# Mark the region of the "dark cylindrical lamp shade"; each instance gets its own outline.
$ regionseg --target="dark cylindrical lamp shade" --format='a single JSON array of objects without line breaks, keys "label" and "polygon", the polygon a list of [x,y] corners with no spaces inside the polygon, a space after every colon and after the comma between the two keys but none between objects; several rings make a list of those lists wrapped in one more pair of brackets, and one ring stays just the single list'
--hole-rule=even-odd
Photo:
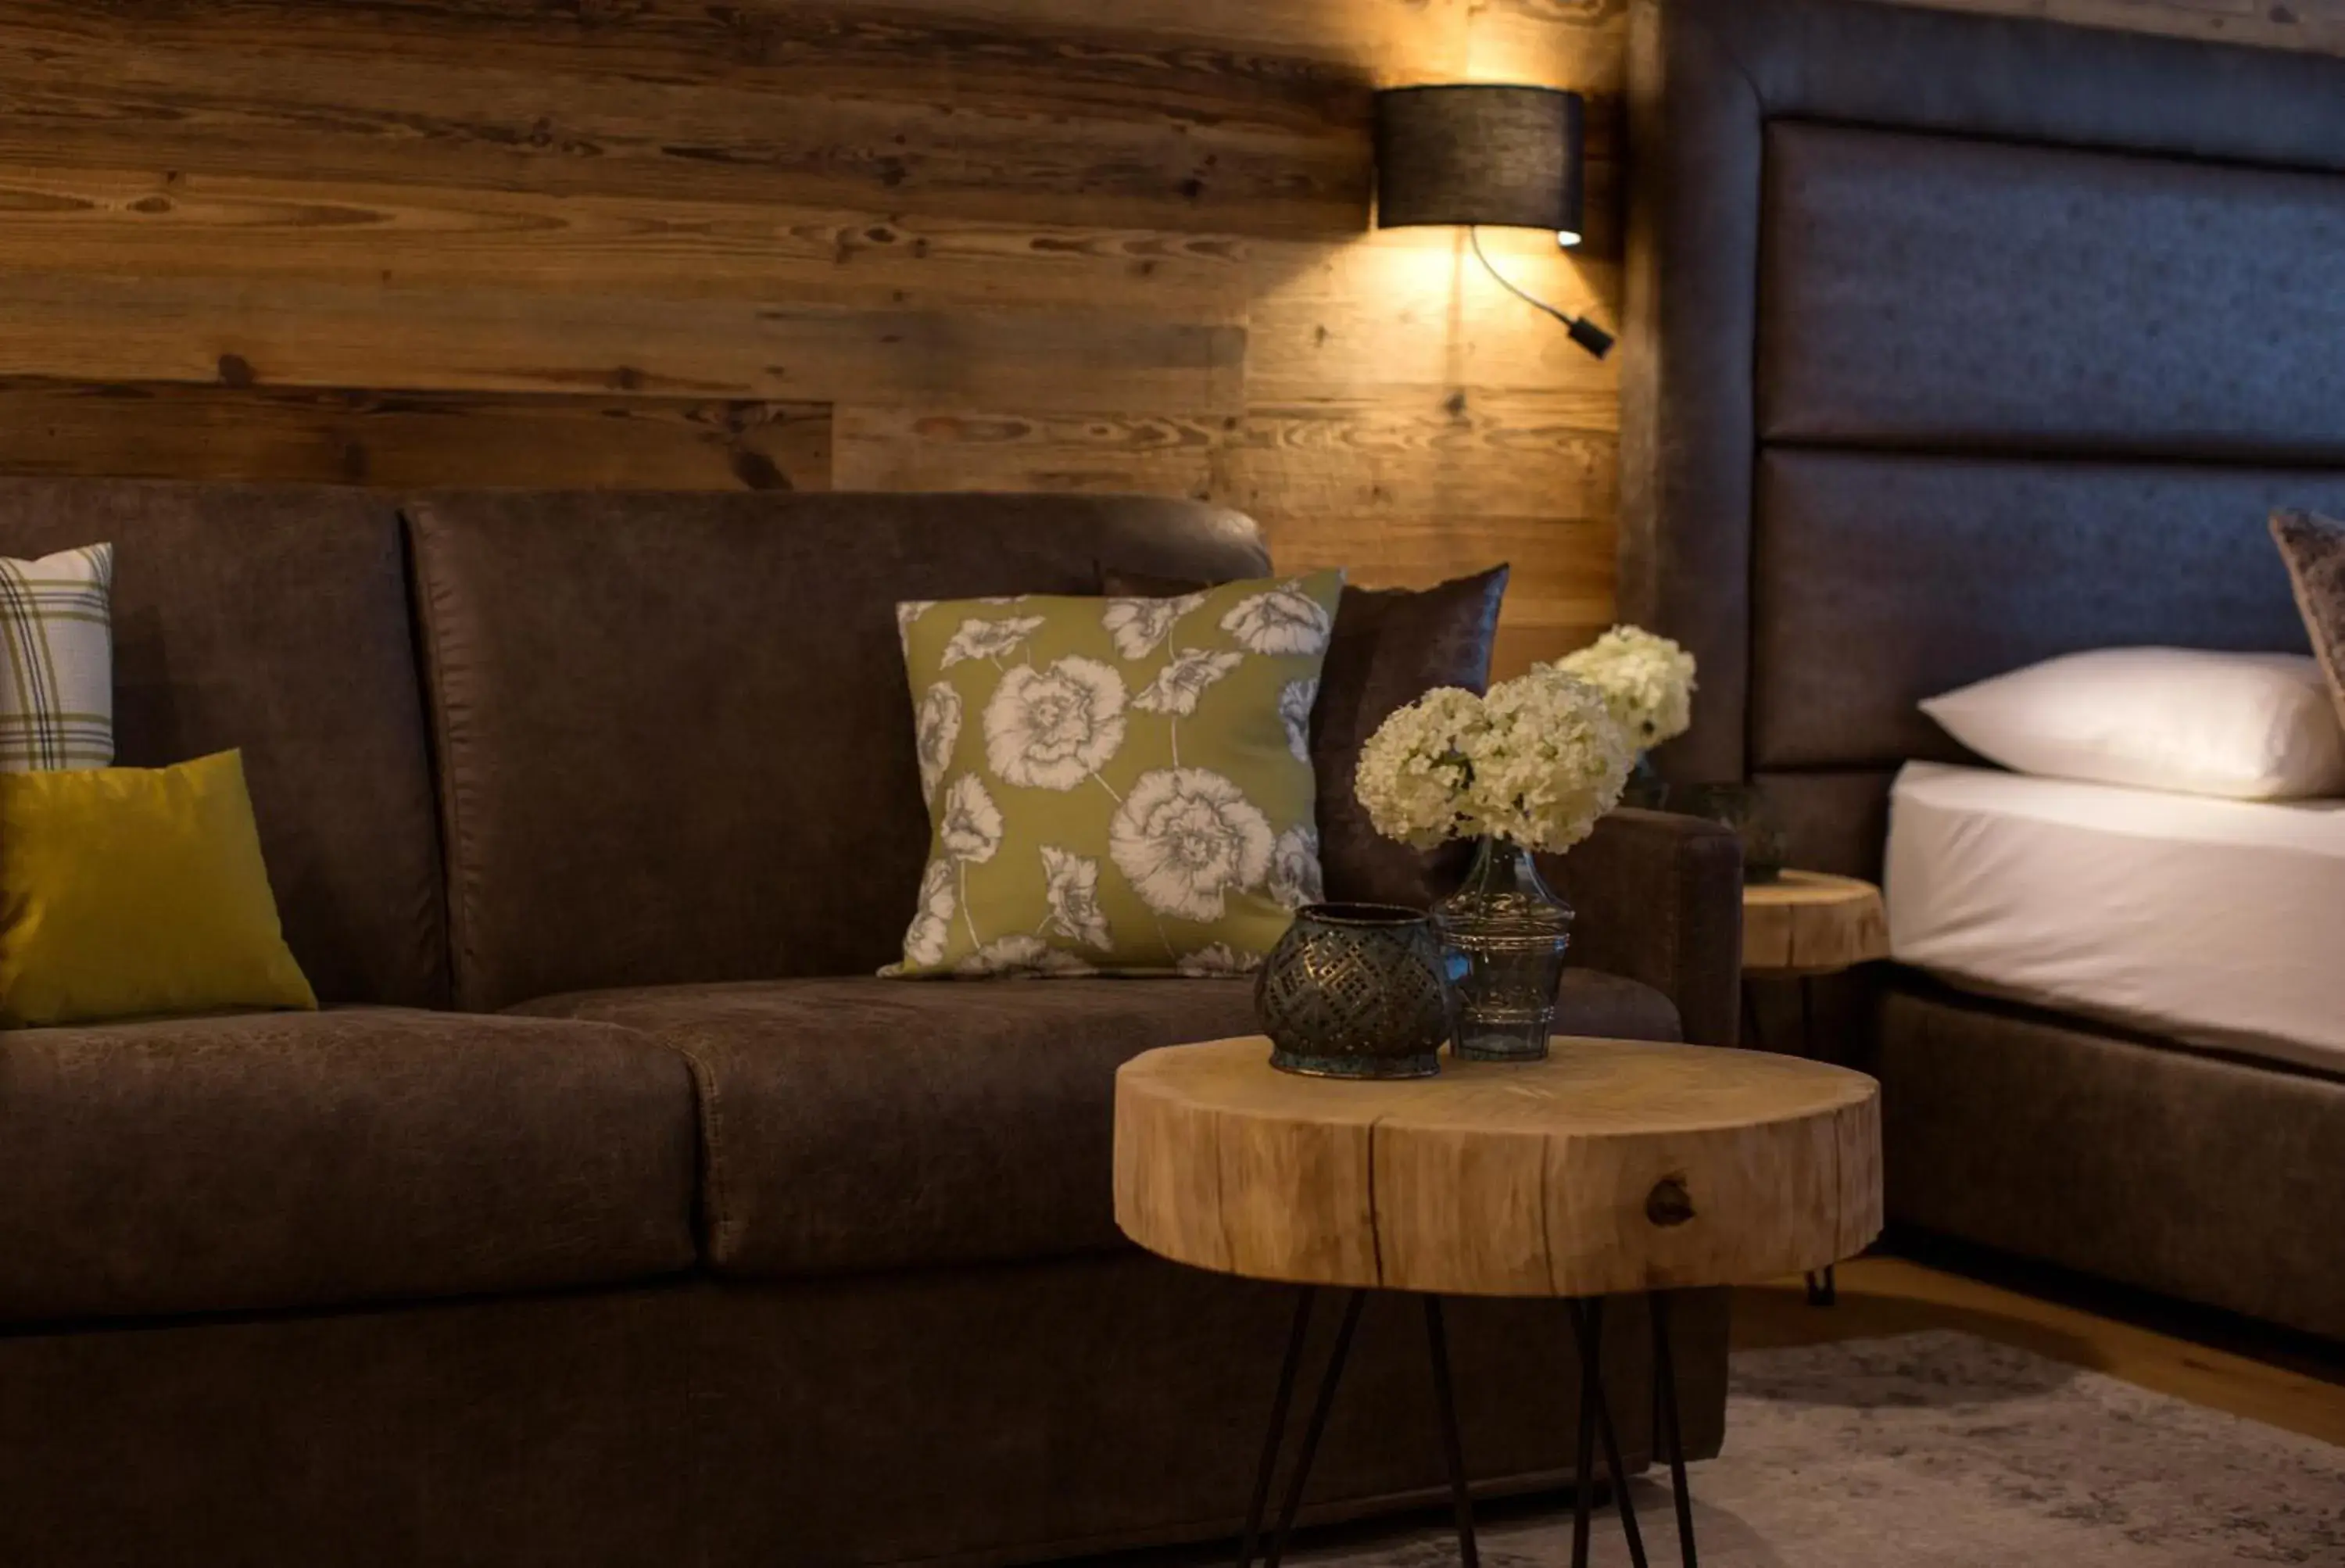
[{"label": "dark cylindrical lamp shade", "polygon": [[1553,230],[1571,244],[1583,233],[1583,100],[1577,93],[1534,87],[1502,85],[1443,85],[1395,88],[1376,94],[1375,129],[1378,227],[1432,225],[1522,227]]}]

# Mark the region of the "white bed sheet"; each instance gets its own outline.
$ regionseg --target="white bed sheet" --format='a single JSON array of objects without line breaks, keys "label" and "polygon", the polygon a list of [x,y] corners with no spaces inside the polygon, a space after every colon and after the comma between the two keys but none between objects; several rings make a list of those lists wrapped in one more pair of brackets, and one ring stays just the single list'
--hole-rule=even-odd
[{"label": "white bed sheet", "polygon": [[1908,763],[1893,787],[1885,888],[1893,957],[1964,989],[2097,1018],[2194,1044],[2332,1072],[2345,1072],[2345,800],[2249,803],[1926,763]]}]

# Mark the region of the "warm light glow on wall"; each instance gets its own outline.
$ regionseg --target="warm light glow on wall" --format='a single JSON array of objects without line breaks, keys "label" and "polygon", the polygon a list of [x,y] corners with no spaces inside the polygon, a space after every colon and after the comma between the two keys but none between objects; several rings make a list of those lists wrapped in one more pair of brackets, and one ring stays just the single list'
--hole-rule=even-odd
[{"label": "warm light glow on wall", "polygon": [[[1233,495],[1267,520],[1281,566],[1346,565],[1362,585],[1421,584],[1507,560],[1514,565],[1497,657],[1503,675],[1585,643],[1613,615],[1611,520],[1617,504],[1617,356],[1599,362],[1571,341],[1556,321],[1509,295],[1476,262],[1464,229],[1374,229],[1302,241],[1254,240],[1248,396],[1258,409],[1281,403],[1350,410],[1336,443],[1295,464],[1310,475],[1282,492]],[[1610,4],[1470,5],[1464,0],[1402,5],[1357,0],[1273,0],[1307,5],[1376,88],[1434,82],[1543,85],[1589,95],[1601,156],[1610,157],[1612,109],[1623,84],[1625,25]],[[1609,256],[1563,249],[1551,231],[1481,229],[1485,250],[1518,285],[1566,310],[1619,321],[1618,267]],[[1588,226],[1601,249],[1617,230],[1609,167],[1599,167]]]}]

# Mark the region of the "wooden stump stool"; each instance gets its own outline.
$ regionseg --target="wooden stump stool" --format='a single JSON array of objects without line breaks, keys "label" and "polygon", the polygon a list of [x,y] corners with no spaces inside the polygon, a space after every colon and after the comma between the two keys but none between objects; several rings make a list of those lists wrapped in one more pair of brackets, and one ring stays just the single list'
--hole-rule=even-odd
[{"label": "wooden stump stool", "polygon": [[[1436,1079],[1343,1082],[1294,1077],[1270,1067],[1268,1041],[1247,1038],[1148,1052],[1118,1073],[1113,1194],[1119,1225],[1137,1243],[1175,1261],[1230,1274],[1352,1291],[1270,1546],[1274,1565],[1294,1517],[1366,1290],[1401,1290],[1424,1298],[1439,1414],[1466,1563],[1477,1561],[1439,1305],[1443,1294],[1569,1298],[1579,1347],[1581,1393],[1574,1563],[1587,1563],[1593,1449],[1601,1441],[1616,1482],[1622,1468],[1599,1372],[1603,1296],[1650,1292],[1662,1447],[1670,1463],[1685,1563],[1696,1561],[1666,1328],[1670,1290],[1757,1282],[1822,1267],[1863,1249],[1882,1226],[1878,1084],[1863,1074],[1790,1056],[1648,1043],[1558,1037],[1544,1063],[1446,1063]],[[1314,1298],[1305,1288],[1277,1391],[1240,1561],[1250,1563],[1268,1500]],[[1645,1556],[1625,1486],[1614,1494],[1636,1563]]]},{"label": "wooden stump stool", "polygon": [[[1871,882],[1824,872],[1786,870],[1774,881],[1746,884],[1743,895],[1744,1044],[1764,1049],[1751,983],[1791,982],[1799,993],[1800,1054],[1817,1057],[1812,982],[1890,955],[1889,935],[1882,891]],[[1808,1276],[1808,1298],[1812,1305],[1830,1306],[1837,1299],[1833,1269],[1829,1266]]]},{"label": "wooden stump stool", "polygon": [[1785,870],[1775,881],[1747,884],[1743,892],[1743,972],[1788,977],[1825,975],[1890,956],[1884,905],[1879,888],[1867,881],[1822,872]]}]

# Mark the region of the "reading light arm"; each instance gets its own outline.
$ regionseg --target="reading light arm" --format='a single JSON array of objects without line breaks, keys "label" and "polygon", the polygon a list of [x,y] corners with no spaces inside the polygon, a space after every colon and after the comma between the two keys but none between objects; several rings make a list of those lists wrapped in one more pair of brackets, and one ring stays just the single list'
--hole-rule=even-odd
[{"label": "reading light arm", "polygon": [[1474,253],[1488,274],[1510,293],[1563,323],[1570,338],[1596,359],[1603,359],[1614,344],[1614,337],[1584,317],[1576,317],[1531,295],[1508,279],[1496,268],[1484,251],[1479,239],[1478,227],[1469,227],[1469,237]]}]

